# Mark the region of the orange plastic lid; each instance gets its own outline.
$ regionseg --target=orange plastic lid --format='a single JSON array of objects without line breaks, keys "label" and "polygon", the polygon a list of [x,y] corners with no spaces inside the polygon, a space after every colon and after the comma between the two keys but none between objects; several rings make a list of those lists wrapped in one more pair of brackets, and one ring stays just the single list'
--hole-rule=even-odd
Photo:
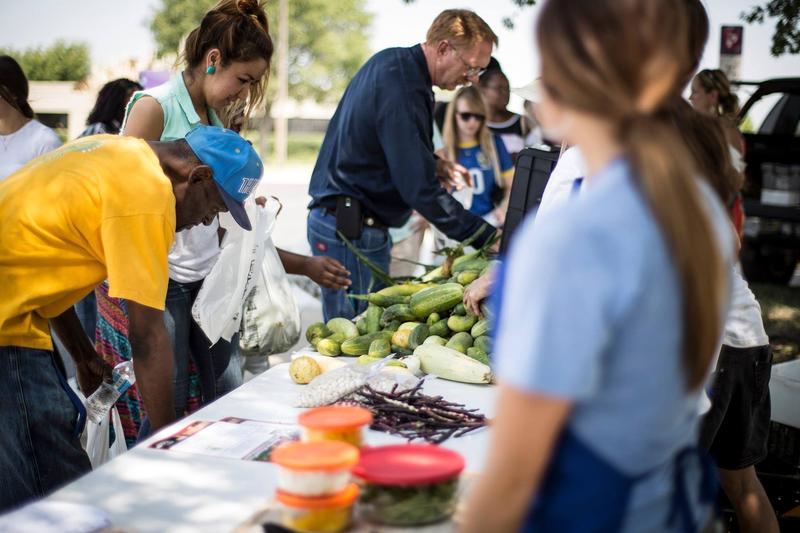
[{"label": "orange plastic lid", "polygon": [[372,413],[367,409],[355,406],[331,405],[333,406],[318,407],[302,413],[298,418],[299,424],[309,429],[316,430],[341,430],[356,429],[372,423],[373,417]]},{"label": "orange plastic lid", "polygon": [[319,470],[332,471],[350,469],[358,462],[359,450],[353,445],[339,441],[320,441],[316,442],[288,442],[280,445],[274,449],[270,457],[271,462],[293,470]]},{"label": "orange plastic lid", "polygon": [[359,491],[356,484],[351,483],[340,492],[333,495],[318,497],[312,497],[298,496],[280,491],[276,491],[276,499],[281,503],[289,507],[303,509],[324,509],[348,507],[354,503],[358,495]]}]

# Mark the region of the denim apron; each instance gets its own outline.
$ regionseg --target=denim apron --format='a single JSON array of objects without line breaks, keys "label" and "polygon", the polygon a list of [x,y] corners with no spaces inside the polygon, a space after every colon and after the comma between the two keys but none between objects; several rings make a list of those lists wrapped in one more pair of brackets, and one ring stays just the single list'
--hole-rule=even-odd
[{"label": "denim apron", "polygon": [[[521,529],[526,532],[593,533],[617,532],[621,530],[631,496],[636,485],[649,477],[656,469],[634,476],[626,474],[599,456],[578,438],[570,429],[566,429],[556,446],[555,453],[536,500],[530,509]],[[716,470],[710,458],[696,446],[683,448],[668,460],[673,470],[672,497],[664,530],[677,530],[689,533],[698,531],[704,525],[700,522],[704,517],[694,517],[685,474],[692,461],[700,461],[701,467],[700,502],[706,504],[713,502],[717,492]]]},{"label": "denim apron", "polygon": [[[621,530],[633,489],[657,470],[662,465],[635,476],[626,474],[597,454],[567,427],[556,444],[554,454],[540,489],[521,527],[522,532],[590,533],[615,533]],[[697,531],[704,525],[698,522],[704,517],[694,517],[685,474],[693,461],[699,461],[701,466],[701,484],[699,492],[701,504],[714,502],[718,488],[716,470],[710,457],[697,446],[689,446],[679,451],[667,460],[673,466],[672,497],[664,530],[678,530],[688,533]],[[496,332],[500,317],[502,291],[497,290],[492,295],[492,330]],[[501,262],[496,275],[496,287],[504,287],[505,262]],[[581,186],[579,182],[573,193]]]}]

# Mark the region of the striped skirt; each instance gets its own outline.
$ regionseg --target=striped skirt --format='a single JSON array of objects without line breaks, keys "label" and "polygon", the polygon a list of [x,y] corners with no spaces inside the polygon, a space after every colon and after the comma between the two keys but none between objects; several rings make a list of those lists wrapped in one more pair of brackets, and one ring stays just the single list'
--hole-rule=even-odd
[{"label": "striped skirt", "polygon": [[[97,287],[95,291],[97,303],[97,321],[95,335],[96,350],[107,363],[112,366],[131,359],[132,350],[128,337],[128,325],[127,306],[125,300],[109,297],[107,280]],[[146,415],[145,408],[135,383],[126,393],[122,395],[116,404],[124,430],[125,438],[128,448],[136,444],[140,426]],[[199,379],[193,363],[190,359],[189,388],[189,397],[187,405],[187,414],[200,408],[201,402]]]}]

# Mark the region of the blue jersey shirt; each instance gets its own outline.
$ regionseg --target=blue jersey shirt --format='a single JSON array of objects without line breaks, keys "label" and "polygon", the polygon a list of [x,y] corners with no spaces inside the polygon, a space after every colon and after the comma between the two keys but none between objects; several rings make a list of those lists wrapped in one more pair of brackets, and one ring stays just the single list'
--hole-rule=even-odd
[{"label": "blue jersey shirt", "polygon": [[473,235],[483,226],[483,233],[475,240],[479,245],[491,238],[495,230],[479,217],[464,209],[439,183],[435,175],[436,165],[432,143],[433,104],[432,82],[421,45],[406,48],[390,48],[377,53],[363,65],[348,86],[329,124],[309,185],[310,207],[335,208],[336,196],[350,196],[360,201],[365,211],[391,227],[402,227],[414,209],[451,238],[463,240]]},{"label": "blue jersey shirt", "polygon": [[[672,469],[665,459],[696,440],[698,398],[702,390],[687,391],[685,374],[681,361],[683,317],[680,285],[663,235],[635,181],[628,163],[619,159],[590,179],[580,195],[534,220],[530,216],[512,244],[501,289],[496,346],[497,374],[504,384],[519,390],[568,399],[575,403],[566,426],[601,457],[627,475],[654,472],[635,488],[624,522],[624,531],[667,531],[664,526],[672,490]],[[727,266],[732,265],[733,237],[724,210],[704,182],[700,188],[709,200],[709,213]]]},{"label": "blue jersey shirt", "polygon": [[[494,209],[493,196],[495,189],[498,185],[494,172],[494,165],[477,142],[459,144],[458,153],[458,162],[470,172],[473,184],[473,193],[472,202],[469,211],[480,216],[486,215]],[[501,173],[504,180],[513,176],[513,163],[500,136],[492,134]]]}]

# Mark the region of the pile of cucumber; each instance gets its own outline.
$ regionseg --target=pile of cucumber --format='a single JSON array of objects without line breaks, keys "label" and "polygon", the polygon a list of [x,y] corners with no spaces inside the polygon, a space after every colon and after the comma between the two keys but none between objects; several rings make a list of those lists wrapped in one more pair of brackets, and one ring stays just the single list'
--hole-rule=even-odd
[{"label": "pile of cucumber", "polygon": [[[477,252],[454,259],[448,277],[444,278],[442,267],[432,270],[417,280],[397,284],[360,297],[369,301],[367,310],[353,321],[343,318],[334,318],[325,323],[314,323],[306,330],[306,338],[320,354],[331,356],[360,356],[363,363],[379,359],[391,354],[410,355],[422,346],[441,346],[448,350],[433,350],[435,354],[463,355],[453,359],[453,363],[469,358],[488,367],[490,363],[491,345],[488,317],[485,308],[481,317],[469,314],[463,303],[464,288],[485,272],[489,266],[489,260]],[[425,359],[421,359],[424,372]]]}]

